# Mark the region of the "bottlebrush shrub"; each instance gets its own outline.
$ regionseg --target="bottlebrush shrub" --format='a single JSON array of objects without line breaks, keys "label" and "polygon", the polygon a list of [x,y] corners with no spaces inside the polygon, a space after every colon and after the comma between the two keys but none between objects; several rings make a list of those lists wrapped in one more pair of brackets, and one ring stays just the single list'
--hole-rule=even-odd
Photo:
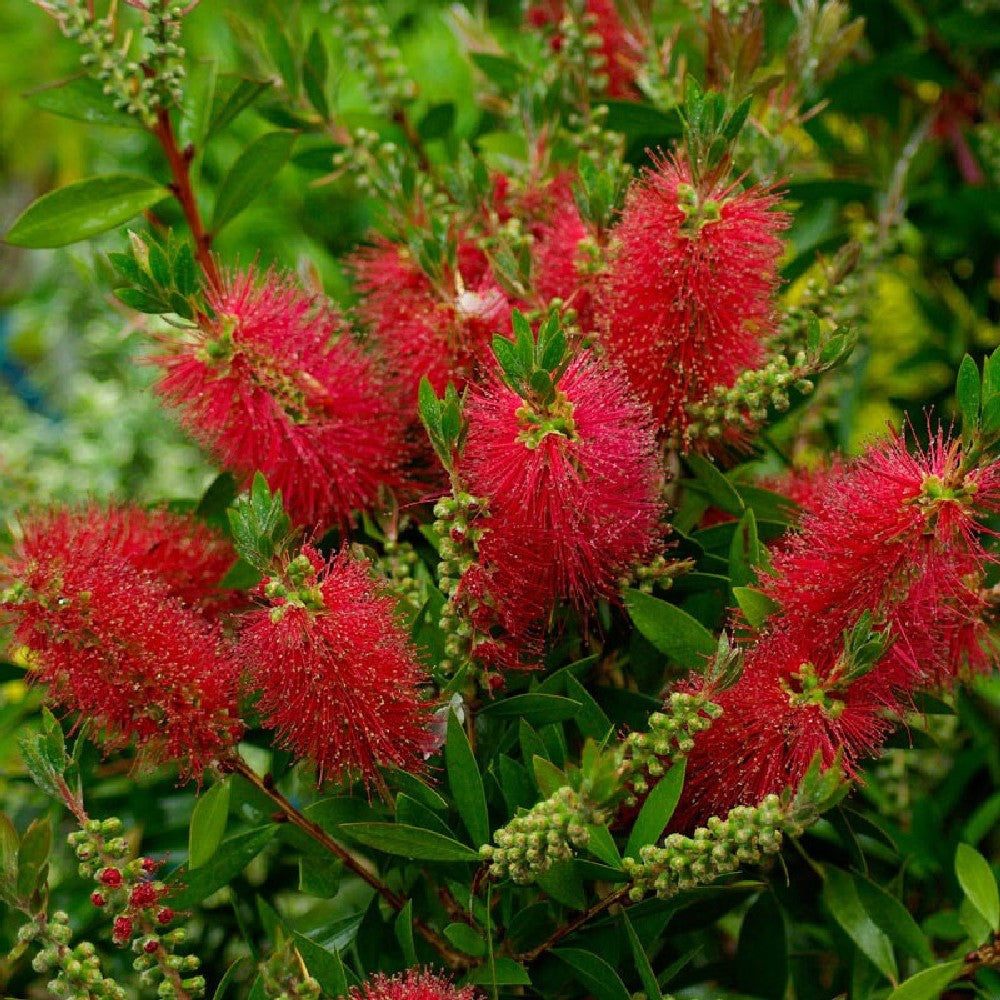
[{"label": "bottlebrush shrub", "polygon": [[[0,817],[0,991],[7,996],[424,1000],[721,997],[935,998],[951,987],[996,994],[1000,897],[988,854],[995,845],[997,526],[1000,509],[1000,353],[962,361],[954,398],[851,449],[866,357],[890,337],[866,324],[881,274],[910,273],[922,247],[957,244],[906,228],[907,267],[895,260],[909,175],[932,161],[920,108],[895,109],[868,164],[849,63],[864,27],[840,0],[788,5],[548,2],[488,15],[453,4],[357,4],[243,5],[228,34],[215,5],[134,0],[119,10],[78,0],[37,3],[82,53],[85,72],[30,96],[41,108],[124,130],[101,154],[129,165],[73,183],[30,204],[5,235],[15,246],[58,246],[104,233],[145,212],[146,223],[96,268],[138,330],[159,401],[220,468],[203,495],[145,508],[128,497],[23,512],[0,555],[1,715],[20,730],[20,758],[0,739],[6,813]],[[992,85],[959,51],[962,17],[942,19],[933,57],[977,103]],[[901,99],[926,101],[924,82],[907,82]],[[64,810],[49,812],[23,773]]]}]

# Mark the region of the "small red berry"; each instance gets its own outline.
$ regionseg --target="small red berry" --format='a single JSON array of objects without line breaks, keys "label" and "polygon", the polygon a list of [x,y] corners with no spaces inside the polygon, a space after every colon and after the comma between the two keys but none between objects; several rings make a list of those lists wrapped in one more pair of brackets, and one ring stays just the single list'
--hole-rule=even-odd
[{"label": "small red berry", "polygon": [[90,899],[91,903],[96,907],[102,907],[106,905],[106,898],[99,892],[96,891],[91,894]]},{"label": "small red berry", "polygon": [[152,859],[148,857],[144,857],[141,862],[142,870],[147,873],[153,873],[157,867],[157,863]]},{"label": "small red berry", "polygon": [[131,892],[129,901],[131,906],[137,908],[144,908],[153,905],[157,900],[159,895],[151,883],[141,883],[133,887]]},{"label": "small red berry", "polygon": [[174,917],[174,912],[170,907],[165,907],[160,909],[156,918],[161,925],[165,925],[171,922]]},{"label": "small red berry", "polygon": [[99,878],[102,883],[110,888],[115,889],[120,888],[123,882],[122,874],[118,868],[104,868],[100,874]]},{"label": "small red berry", "polygon": [[113,924],[112,934],[114,941],[120,943],[126,941],[131,937],[133,929],[133,921],[127,917],[117,917]]},{"label": "small red berry", "polygon": [[147,940],[143,946],[144,953],[153,954],[159,949],[159,942],[153,938]]}]

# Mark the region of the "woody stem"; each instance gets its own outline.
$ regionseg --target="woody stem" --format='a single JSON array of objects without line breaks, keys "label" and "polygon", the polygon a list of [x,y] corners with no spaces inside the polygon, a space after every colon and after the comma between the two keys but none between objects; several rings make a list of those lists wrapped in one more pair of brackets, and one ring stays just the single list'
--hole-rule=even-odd
[{"label": "woody stem", "polygon": [[156,123],[152,128],[152,133],[160,144],[167,158],[173,180],[169,186],[179,203],[189,227],[195,244],[195,254],[207,283],[214,288],[219,288],[221,283],[217,266],[210,251],[212,236],[206,229],[201,216],[190,179],[190,165],[194,155],[193,147],[180,150],[169,113],[165,108],[157,111]]},{"label": "woody stem", "polygon": [[[226,768],[239,774],[275,805],[284,818],[339,860],[351,871],[373,888],[396,911],[402,910],[408,900],[395,892],[365,865],[317,824],[303,814],[271,783],[258,776],[242,757],[234,756],[225,762]],[[432,928],[419,918],[413,917],[413,927],[439,954],[448,966],[454,969],[464,968],[472,964],[468,957],[455,950]]]}]

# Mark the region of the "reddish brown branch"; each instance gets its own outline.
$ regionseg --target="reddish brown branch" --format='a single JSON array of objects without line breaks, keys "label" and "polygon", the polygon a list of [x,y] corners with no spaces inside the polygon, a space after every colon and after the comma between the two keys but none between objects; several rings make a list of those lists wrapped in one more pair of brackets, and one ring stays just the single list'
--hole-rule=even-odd
[{"label": "reddish brown branch", "polygon": [[214,288],[219,288],[221,283],[217,266],[211,252],[212,236],[205,229],[190,180],[190,167],[194,151],[190,146],[183,150],[179,148],[168,110],[161,108],[157,113],[156,123],[152,130],[167,158],[173,179],[170,188],[180,204],[194,241],[196,256],[206,281]]},{"label": "reddish brown branch", "polygon": [[[286,819],[340,861],[351,871],[360,877],[397,911],[404,907],[407,900],[392,890],[373,872],[345,848],[334,840],[317,824],[298,811],[271,782],[258,776],[242,758],[236,756],[227,762],[227,767],[244,777],[256,790],[271,800]],[[454,969],[462,969],[474,964],[473,960],[452,948],[448,942],[422,920],[414,916],[413,921],[414,929],[436,950],[448,966]]]}]

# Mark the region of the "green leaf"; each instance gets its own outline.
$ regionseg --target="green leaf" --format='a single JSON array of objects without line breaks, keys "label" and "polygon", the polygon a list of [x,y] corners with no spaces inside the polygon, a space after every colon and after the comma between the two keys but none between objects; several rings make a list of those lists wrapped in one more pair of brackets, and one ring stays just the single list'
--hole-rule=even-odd
[{"label": "green leaf", "polygon": [[959,368],[956,386],[956,397],[962,417],[963,423],[970,432],[978,423],[981,399],[981,384],[980,373],[976,364],[970,355],[965,354]]},{"label": "green leaf", "polygon": [[757,581],[756,569],[765,559],[765,550],[759,539],[756,518],[752,509],[747,509],[740,519],[730,545],[729,560],[729,577],[733,587],[745,587]]},{"label": "green leaf", "polygon": [[622,910],[622,920],[626,930],[637,972],[643,987],[647,1000],[662,1000],[662,993],[645,951],[640,940],[625,911]]},{"label": "green leaf", "polygon": [[537,877],[537,885],[547,895],[564,906],[582,911],[586,906],[586,896],[583,889],[582,878],[575,862],[569,860],[556,862],[546,871]]},{"label": "green leaf", "polygon": [[456,118],[456,111],[455,104],[450,102],[431,105],[417,124],[417,132],[424,141],[444,138],[452,132]]},{"label": "green leaf", "polygon": [[775,601],[756,589],[749,587],[737,586],[733,588],[733,593],[742,612],[749,625],[756,629],[761,627],[766,618],[778,610],[779,606]]},{"label": "green leaf", "polygon": [[640,849],[657,841],[668,824],[679,801],[683,786],[686,767],[686,757],[677,761],[657,783],[647,797],[635,821],[625,849],[625,856],[638,859]]},{"label": "green leaf", "polygon": [[19,848],[19,837],[13,824],[6,814],[0,813],[0,887],[13,890],[16,881],[18,852]]},{"label": "green leaf", "polygon": [[397,915],[394,924],[394,932],[402,950],[404,961],[407,966],[413,966],[417,964],[417,959],[415,949],[413,929],[413,900],[409,899]]},{"label": "green leaf", "polygon": [[579,702],[569,698],[543,693],[527,693],[493,701],[479,712],[480,718],[522,718],[536,725],[559,722],[574,718],[580,710],[581,706]]},{"label": "green leaf", "polygon": [[587,828],[589,836],[587,844],[587,848],[590,853],[612,867],[622,869],[622,860],[613,838],[607,826],[601,825],[589,824]]},{"label": "green leaf", "polygon": [[566,692],[571,698],[577,701],[580,707],[575,719],[577,725],[583,735],[598,740],[603,740],[613,728],[613,724],[592,696],[574,675],[567,673],[565,680]]},{"label": "green leaf", "polygon": [[213,995],[213,1000],[223,1000],[227,992],[229,987],[235,979],[240,967],[246,958],[238,958],[230,964],[219,983]]},{"label": "green leaf", "polygon": [[219,77],[215,90],[215,97],[205,136],[205,140],[223,129],[262,94],[272,86],[270,81],[236,77],[230,74],[225,74]]},{"label": "green leaf", "polygon": [[853,877],[858,896],[865,910],[900,950],[927,965],[933,964],[934,956],[926,937],[906,907],[900,901],[870,879],[855,873]]},{"label": "green leaf", "polygon": [[159,296],[146,292],[138,288],[128,287],[114,288],[115,297],[126,306],[140,313],[157,315],[170,311],[167,302]]},{"label": "green leaf", "polygon": [[199,798],[192,812],[189,833],[189,869],[199,868],[212,857],[222,840],[227,823],[230,792],[230,781],[224,780],[214,785]]},{"label": "green leaf", "polygon": [[47,873],[47,866],[51,845],[51,826],[47,818],[32,820],[21,840],[17,855],[16,893],[22,900],[30,897]]},{"label": "green leaf", "polygon": [[294,944],[310,973],[316,980],[322,989],[324,996],[334,998],[348,995],[348,986],[346,973],[338,951],[325,948],[299,932],[292,930]]},{"label": "green leaf", "polygon": [[326,87],[329,70],[329,59],[324,42],[318,30],[314,30],[310,38],[305,54],[303,69],[303,85],[306,95],[316,112],[325,120],[329,118],[329,105],[326,93]]},{"label": "green leaf", "polygon": [[742,517],[745,507],[744,503],[733,483],[711,462],[693,453],[685,458],[695,476],[697,485],[719,509],[737,518]]},{"label": "green leaf", "polygon": [[49,248],[63,246],[89,238],[113,228],[168,197],[171,193],[156,181],[136,175],[112,174],[88,178],[47,193],[26,208],[5,235],[5,241],[14,245],[29,248]]},{"label": "green leaf", "polygon": [[543,796],[547,798],[566,785],[567,781],[565,774],[546,758],[537,754],[532,757],[532,768],[536,784]]},{"label": "green leaf", "polygon": [[239,875],[272,839],[279,828],[273,824],[243,833],[223,841],[211,859],[203,866],[193,871],[182,865],[171,877],[168,884],[171,905],[179,909],[186,909],[194,906]]},{"label": "green leaf", "polygon": [[403,824],[374,823],[348,823],[342,825],[343,833],[358,842],[386,853],[416,860],[448,862],[475,862],[479,860],[478,852],[452,839],[435,832]]},{"label": "green leaf", "polygon": [[854,882],[849,873],[831,866],[825,866],[823,870],[824,877],[823,898],[833,916],[850,938],[879,971],[892,982],[896,982],[898,974],[891,941],[866,911],[859,897]]},{"label": "green leaf", "polygon": [[490,985],[503,986],[530,985],[531,981],[525,968],[514,960],[507,957],[500,957],[495,959],[493,963],[484,963],[471,971],[463,982],[475,985]]},{"label": "green leaf", "polygon": [[61,729],[58,722],[47,708],[42,708],[42,727],[40,732],[30,732],[20,736],[19,745],[22,757],[29,774],[38,787],[57,800],[63,801],[64,774],[67,764],[64,742]]},{"label": "green leaf", "polygon": [[772,893],[764,891],[748,910],[741,925],[736,958],[737,982],[745,992],[767,1000],[785,1000],[789,973],[786,930],[781,911]]},{"label": "green leaf", "polygon": [[551,953],[572,968],[577,978],[597,1000],[631,1000],[631,997],[614,968],[607,962],[592,952],[576,948],[558,948]]},{"label": "green leaf", "polygon": [[955,960],[920,971],[904,981],[889,994],[887,1000],[938,1000],[945,988],[955,980],[962,972],[965,964],[960,960]]},{"label": "green leaf", "polygon": [[450,710],[447,726],[444,756],[449,785],[458,811],[474,845],[478,847],[489,842],[490,832],[483,781],[474,755],[462,724],[454,712]]},{"label": "green leaf", "polygon": [[465,953],[476,957],[480,957],[486,954],[486,945],[481,934],[466,923],[452,923],[444,928],[443,934],[456,948]]},{"label": "green leaf", "polygon": [[261,136],[243,150],[232,165],[221,183],[216,201],[211,230],[216,232],[246,208],[258,195],[262,194],[289,158],[297,138],[297,133],[290,131],[275,131]]},{"label": "green leaf", "polygon": [[143,129],[142,123],[139,118],[115,107],[113,99],[104,93],[103,85],[92,77],[84,75],[74,77],[45,86],[22,95],[27,102],[37,108],[71,119],[82,121],[92,125],[102,125],[117,128]]},{"label": "green leaf", "polygon": [[698,621],[677,606],[633,589],[628,589],[625,594],[625,605],[631,619],[641,634],[660,651],[682,666],[693,668],[701,666],[716,650],[716,641],[708,630]]},{"label": "green leaf", "polygon": [[955,871],[964,894],[994,932],[1000,931],[1000,894],[995,876],[991,867],[984,857],[974,848],[967,844],[958,844],[955,861]]},{"label": "green leaf", "polygon": [[519,86],[522,74],[522,69],[516,61],[507,57],[483,52],[471,52],[470,58],[477,68],[482,72],[503,91],[512,91]]}]

